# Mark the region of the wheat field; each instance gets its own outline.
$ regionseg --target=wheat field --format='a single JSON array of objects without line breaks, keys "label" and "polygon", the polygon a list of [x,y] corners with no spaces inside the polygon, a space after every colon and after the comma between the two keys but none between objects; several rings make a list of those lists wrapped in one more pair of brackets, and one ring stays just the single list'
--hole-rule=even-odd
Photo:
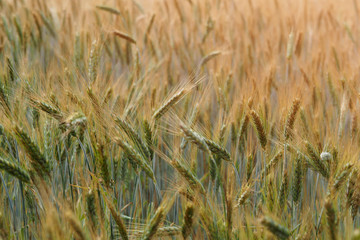
[{"label": "wheat field", "polygon": [[359,127],[360,101],[360,2],[356,0],[243,0],[0,0],[0,239],[124,239],[345,239],[360,240],[360,220],[358,212],[360,204],[360,131]]}]

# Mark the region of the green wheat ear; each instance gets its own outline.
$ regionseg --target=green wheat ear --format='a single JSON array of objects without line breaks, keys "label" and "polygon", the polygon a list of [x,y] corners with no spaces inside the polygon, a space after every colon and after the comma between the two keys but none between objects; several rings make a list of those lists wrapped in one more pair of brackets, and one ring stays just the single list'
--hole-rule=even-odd
[{"label": "green wheat ear", "polygon": [[300,199],[302,187],[303,171],[303,162],[302,155],[299,153],[298,152],[295,162],[295,168],[293,176],[292,186],[291,191],[293,200],[296,204]]},{"label": "green wheat ear", "polygon": [[290,236],[291,235],[289,229],[281,225],[269,217],[267,215],[260,220],[260,223],[266,227],[268,231],[269,231],[274,235],[280,239],[288,239]]},{"label": "green wheat ear", "polygon": [[144,240],[148,240],[152,239],[158,230],[159,227],[161,223],[164,219],[165,215],[165,208],[161,206],[159,207],[158,207],[154,215],[150,220],[149,224],[146,227],[144,232],[144,236],[141,238]]},{"label": "green wheat ear", "polygon": [[96,209],[95,196],[94,192],[91,189],[86,195],[86,202],[88,217],[90,221],[92,228],[96,228],[95,227],[97,223]]},{"label": "green wheat ear", "polygon": [[158,108],[154,113],[152,117],[155,121],[158,121],[168,110],[182,99],[186,94],[187,93],[185,89],[182,89],[171,97],[171,98]]},{"label": "green wheat ear", "polygon": [[126,121],[122,119],[118,118],[116,118],[115,121],[116,123],[120,128],[134,143],[139,151],[148,159],[150,159],[150,153],[148,148],[140,136],[132,126]]},{"label": "green wheat ear", "polygon": [[153,159],[154,153],[153,146],[154,148],[153,133],[151,127],[148,121],[146,120],[143,121],[143,126],[145,135],[145,139],[148,150],[150,157],[151,161]]},{"label": "green wheat ear", "polygon": [[219,145],[213,141],[209,139],[205,138],[204,139],[209,148],[212,153],[218,157],[218,158],[223,159],[227,161],[230,161],[230,153],[224,148]]},{"label": "green wheat ear", "polygon": [[0,169],[2,169],[6,171],[9,174],[17,178],[21,181],[25,183],[30,183],[30,176],[28,172],[24,169],[18,165],[2,158],[0,156]]},{"label": "green wheat ear", "polygon": [[49,163],[45,158],[45,156],[41,153],[39,148],[24,131],[17,126],[13,129],[17,139],[24,149],[26,153],[26,154],[29,158],[33,169],[38,173],[40,177],[44,179],[51,175],[50,174],[51,168]]},{"label": "green wheat ear", "polygon": [[190,203],[186,205],[184,217],[183,223],[181,231],[182,233],[183,239],[187,239],[190,234],[192,230],[194,219],[195,205],[192,203]]},{"label": "green wheat ear", "polygon": [[142,155],[137,152],[133,147],[126,142],[119,138],[115,138],[116,143],[124,150],[125,155],[130,162],[132,162],[132,165],[136,167],[140,167],[155,183],[156,181],[153,170],[152,169],[148,163],[142,156]]},{"label": "green wheat ear", "polygon": [[96,40],[92,42],[89,60],[88,76],[90,80],[90,82],[94,82],[96,80],[97,74],[97,70],[99,62],[99,45]]},{"label": "green wheat ear", "polygon": [[110,211],[113,218],[118,227],[119,231],[120,234],[123,240],[127,240],[129,239],[126,227],[122,219],[121,218],[120,214],[116,211],[115,207],[111,201],[109,201],[106,197],[104,198]]},{"label": "green wheat ear", "polygon": [[170,163],[188,183],[192,190],[197,190],[201,192],[199,193],[205,194],[207,194],[206,193],[205,189],[201,183],[186,166],[177,160],[172,160]]},{"label": "green wheat ear", "polygon": [[327,199],[325,203],[325,209],[328,226],[329,239],[334,240],[338,239],[337,238],[337,223],[335,210],[330,200],[331,199]]},{"label": "green wheat ear", "polygon": [[319,155],[313,146],[307,141],[305,141],[306,150],[307,150],[309,157],[307,160],[310,166],[313,170],[318,172],[324,176],[325,178],[329,178],[329,170],[327,162],[321,159]]}]

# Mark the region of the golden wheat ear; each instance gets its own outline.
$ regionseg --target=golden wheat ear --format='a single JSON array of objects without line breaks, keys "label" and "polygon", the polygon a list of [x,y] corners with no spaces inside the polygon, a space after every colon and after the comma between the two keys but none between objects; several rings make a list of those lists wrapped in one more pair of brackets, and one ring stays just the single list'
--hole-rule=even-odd
[{"label": "golden wheat ear", "polygon": [[259,141],[263,149],[265,149],[267,144],[267,137],[264,126],[263,125],[258,114],[253,110],[250,113],[250,114],[252,117],[256,130]]},{"label": "golden wheat ear", "polygon": [[284,135],[286,140],[287,140],[292,137],[293,133],[294,125],[296,118],[297,113],[300,107],[300,99],[296,98],[293,102],[286,121]]}]

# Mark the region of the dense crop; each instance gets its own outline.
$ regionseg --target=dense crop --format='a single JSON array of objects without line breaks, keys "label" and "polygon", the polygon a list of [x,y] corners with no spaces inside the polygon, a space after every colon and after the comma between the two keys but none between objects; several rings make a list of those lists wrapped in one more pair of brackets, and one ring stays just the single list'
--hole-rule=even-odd
[{"label": "dense crop", "polygon": [[321,239],[359,239],[360,174],[359,170],[360,144],[359,122],[360,99],[359,10],[358,1],[312,0],[299,1],[273,0],[228,1],[224,0],[131,0],[64,0],[0,0],[0,239]]}]

